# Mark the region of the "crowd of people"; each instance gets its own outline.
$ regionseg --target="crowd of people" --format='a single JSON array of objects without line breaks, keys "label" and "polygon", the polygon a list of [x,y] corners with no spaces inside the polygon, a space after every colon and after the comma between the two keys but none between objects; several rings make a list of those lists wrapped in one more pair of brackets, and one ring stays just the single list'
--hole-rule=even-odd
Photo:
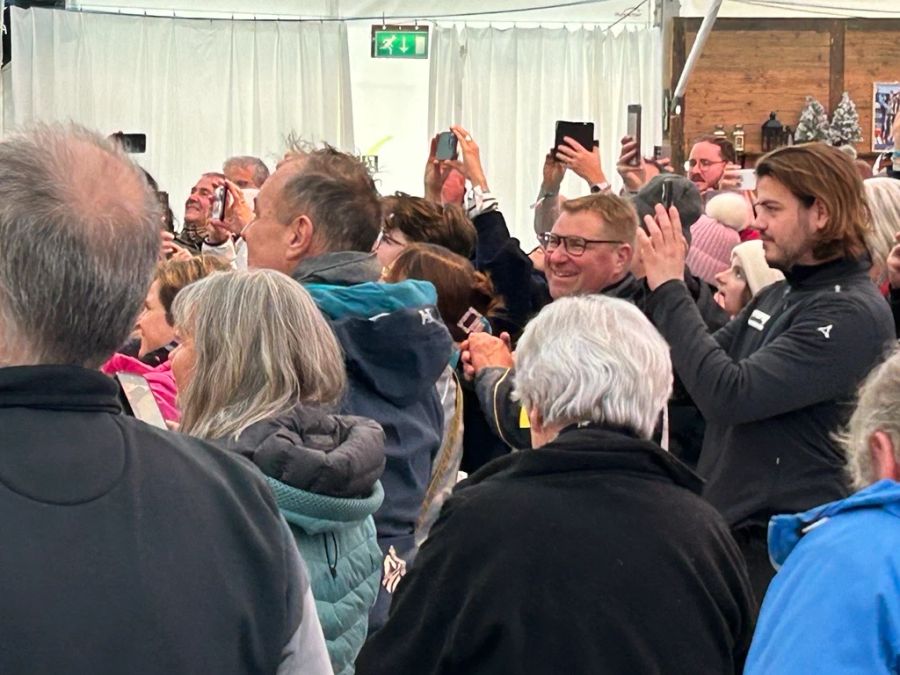
[{"label": "crowd of people", "polygon": [[[625,187],[615,195],[598,152],[569,138],[546,154],[534,212],[535,248],[512,237],[470,131],[453,125],[460,156],[439,161],[433,141],[423,175],[423,196],[379,193],[376,177],[351,153],[291,144],[273,172],[256,156],[234,156],[200,176],[186,201],[179,228],[156,182],[111,140],[78,126],[39,125],[0,140],[0,422],[5,432],[0,462],[0,508],[4,521],[0,670],[4,672],[254,673],[367,674],[893,672],[900,661],[900,563],[892,547],[900,495],[900,173],[867,178],[846,153],[820,143],[780,147],[755,163],[756,187],[745,191],[733,146],[715,135],[696,140],[682,175],[625,136],[615,167]],[[591,194],[569,199],[558,193],[566,171],[583,178]],[[127,377],[145,385],[141,404],[133,400]]]}]

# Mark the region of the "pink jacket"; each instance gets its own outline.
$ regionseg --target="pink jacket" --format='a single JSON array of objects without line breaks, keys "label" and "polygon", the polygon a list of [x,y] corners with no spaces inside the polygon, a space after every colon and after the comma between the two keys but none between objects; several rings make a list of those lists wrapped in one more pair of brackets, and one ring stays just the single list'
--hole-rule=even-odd
[{"label": "pink jacket", "polygon": [[144,376],[165,420],[175,422],[180,422],[180,412],[177,406],[177,387],[171,371],[171,364],[167,361],[155,367],[147,365],[135,358],[116,353],[100,368],[105,374],[112,375],[122,371]]}]

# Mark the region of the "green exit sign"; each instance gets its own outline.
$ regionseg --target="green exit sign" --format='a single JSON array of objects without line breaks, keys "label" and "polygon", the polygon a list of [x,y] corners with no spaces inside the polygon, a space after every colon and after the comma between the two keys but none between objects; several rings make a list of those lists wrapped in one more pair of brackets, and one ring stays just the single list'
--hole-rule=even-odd
[{"label": "green exit sign", "polygon": [[372,26],[372,58],[392,58],[427,59],[428,53],[429,30],[427,26]]}]

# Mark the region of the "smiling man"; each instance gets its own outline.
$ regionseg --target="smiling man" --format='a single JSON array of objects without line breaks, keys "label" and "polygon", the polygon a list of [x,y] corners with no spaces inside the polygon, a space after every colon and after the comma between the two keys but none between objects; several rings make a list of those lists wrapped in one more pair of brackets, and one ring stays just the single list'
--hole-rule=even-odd
[{"label": "smiling man", "polygon": [[183,229],[176,238],[177,243],[186,247],[194,253],[199,253],[207,233],[214,194],[217,187],[224,183],[225,178],[223,174],[211,172],[203,174],[196,184],[192,188],[190,194],[185,203],[185,208],[183,220]]},{"label": "smiling man", "polygon": [[863,185],[850,159],[840,151],[819,143],[782,148],[763,157],[757,166],[758,183],[755,228],[761,234],[767,264],[783,271],[787,279],[762,290],[734,320],[710,336],[681,278],[684,261],[677,212],[657,207],[657,220],[644,218],[650,234],[637,233],[651,293],[646,311],[670,345],[676,371],[708,423],[698,469],[707,480],[703,495],[724,514],[745,556],[757,599],[761,599],[774,572],[766,548],[766,526],[771,515],[801,511],[847,495],[842,454],[832,434],[843,424],[858,383],[877,362],[895,337],[890,311],[868,276],[869,262],[864,243],[867,218]]},{"label": "smiling man", "polygon": [[600,293],[617,297],[632,295],[637,282],[629,272],[633,255],[635,235],[637,227],[637,215],[633,207],[623,199],[606,193],[602,193],[562,202],[562,211],[551,232],[541,235],[540,239],[545,252],[545,267],[550,293],[554,300],[567,296]]}]

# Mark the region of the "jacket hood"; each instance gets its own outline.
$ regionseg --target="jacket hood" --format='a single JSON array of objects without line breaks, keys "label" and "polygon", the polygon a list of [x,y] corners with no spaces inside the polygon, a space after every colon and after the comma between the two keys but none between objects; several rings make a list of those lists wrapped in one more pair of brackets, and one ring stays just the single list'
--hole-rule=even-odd
[{"label": "jacket hood", "polygon": [[319,495],[351,499],[369,497],[385,466],[384,433],[377,423],[367,418],[327,414],[320,409],[306,405],[298,405],[286,413],[256,423],[244,430],[236,441],[228,440],[225,445],[249,458],[266,476],[290,487]]},{"label": "jacket hood", "polygon": [[572,426],[562,430],[557,438],[541,448],[512,453],[491,462],[472,475],[462,484],[476,484],[494,476],[526,476],[534,474],[559,473],[575,471],[602,471],[636,473],[654,475],[700,495],[704,481],[676,458],[651,441],[640,439],[628,430],[590,425],[583,427]]},{"label": "jacket hood", "polygon": [[321,283],[347,285],[378,281],[381,273],[381,268],[374,254],[351,251],[324,254],[302,261],[294,271],[291,276],[300,283]]},{"label": "jacket hood", "polygon": [[330,319],[335,320],[351,317],[367,318],[407,308],[436,305],[437,299],[436,290],[430,282],[418,280],[408,280],[393,284],[370,282],[347,286],[318,283],[305,284],[304,288],[311,294],[320,310]]},{"label": "jacket hood", "polygon": [[409,280],[396,284],[364,284],[347,287],[313,285],[307,286],[322,311],[332,319],[332,326],[343,348],[349,376],[363,383],[393,404],[402,407],[408,406],[427,395],[447,365],[452,351],[452,340],[435,307],[436,295],[433,286],[427,282]]},{"label": "jacket hood", "polygon": [[804,535],[817,527],[825,525],[829,519],[839,514],[860,509],[873,508],[881,508],[900,517],[900,484],[890,480],[882,480],[844,499],[828,503],[798,514],[774,516],[770,521],[768,532],[768,542],[770,558],[776,567],[780,567]]}]

